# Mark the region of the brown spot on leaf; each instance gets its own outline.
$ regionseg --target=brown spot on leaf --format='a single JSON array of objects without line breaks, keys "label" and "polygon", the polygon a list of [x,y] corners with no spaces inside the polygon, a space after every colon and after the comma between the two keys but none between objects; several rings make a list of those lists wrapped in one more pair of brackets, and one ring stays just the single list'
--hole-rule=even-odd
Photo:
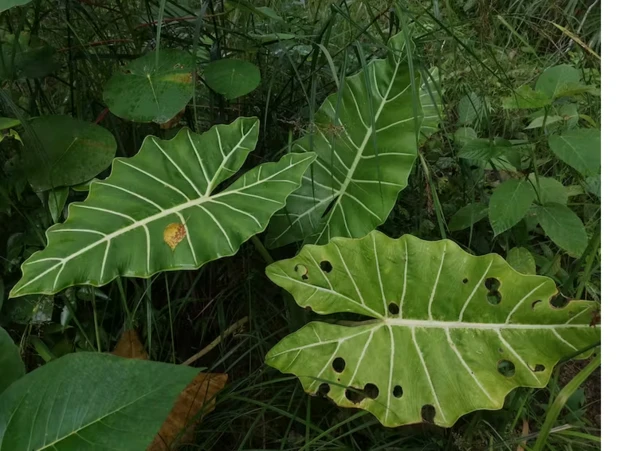
[{"label": "brown spot on leaf", "polygon": [[171,223],[165,227],[163,237],[166,244],[174,251],[179,243],[183,240],[186,235],[186,229],[184,224],[178,223]]},{"label": "brown spot on leaf", "polygon": [[190,84],[193,80],[192,76],[192,72],[185,72],[181,73],[171,73],[163,75],[158,77],[158,81],[170,82],[174,83],[183,84]]}]

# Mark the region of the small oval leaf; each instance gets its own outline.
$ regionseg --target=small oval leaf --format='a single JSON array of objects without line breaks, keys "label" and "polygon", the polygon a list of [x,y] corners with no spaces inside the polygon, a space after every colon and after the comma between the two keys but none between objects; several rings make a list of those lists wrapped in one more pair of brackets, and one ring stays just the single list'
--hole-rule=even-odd
[{"label": "small oval leaf", "polygon": [[230,100],[246,95],[256,89],[259,84],[261,79],[258,67],[247,61],[227,58],[215,61],[207,65],[204,69],[203,74],[206,84],[213,90]]}]

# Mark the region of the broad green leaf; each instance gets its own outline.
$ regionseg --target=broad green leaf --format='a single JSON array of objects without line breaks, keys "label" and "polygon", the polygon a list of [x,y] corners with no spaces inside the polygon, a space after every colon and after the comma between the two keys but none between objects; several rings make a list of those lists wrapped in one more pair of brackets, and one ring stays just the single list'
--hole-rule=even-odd
[{"label": "broad green leaf", "polygon": [[462,97],[458,105],[458,123],[461,125],[471,125],[480,120],[482,120],[488,116],[489,106],[488,99],[480,97],[474,91]]},{"label": "broad green leaf", "polygon": [[6,130],[20,125],[21,122],[17,119],[14,118],[0,117],[0,130]]},{"label": "broad green leaf", "polygon": [[535,260],[531,253],[526,249],[522,247],[515,247],[508,251],[506,259],[507,263],[515,270],[523,274],[536,275],[536,267]]},{"label": "broad green leaf", "polygon": [[296,39],[297,37],[296,35],[287,33],[278,33],[260,34],[249,32],[248,34],[250,37],[259,41],[262,43],[275,42]]},{"label": "broad green leaf", "polygon": [[522,220],[529,209],[535,197],[535,192],[529,181],[511,179],[500,184],[494,191],[490,198],[489,205],[489,219],[495,234],[498,235],[512,227]]},{"label": "broad green leaf", "polygon": [[[519,386],[545,387],[559,359],[598,343],[601,329],[589,325],[595,302],[573,301],[563,308],[553,308],[549,301],[558,291],[550,278],[517,273],[498,255],[471,256],[450,240],[429,242],[407,235],[395,241],[376,231],[361,239],[335,238],[325,246],[306,245],[296,257],[269,265],[266,273],[271,280],[291,293],[300,307],[309,307],[318,314],[355,313],[366,316],[367,320],[340,325],[321,322],[311,322],[276,345],[267,355],[266,362],[281,371],[298,375],[306,392],[325,394],[340,406],[365,409],[374,414],[383,425],[392,427],[428,420],[445,427],[452,426],[461,415],[479,409],[500,409],[509,391]],[[367,396],[363,399],[353,390],[363,390]]]},{"label": "broad green leaf", "polygon": [[0,328],[0,395],[14,382],[24,376],[25,372],[25,368],[20,355],[19,350],[10,336],[3,328]]},{"label": "broad green leaf", "polygon": [[481,203],[472,203],[463,207],[454,214],[450,220],[448,225],[449,231],[456,231],[463,230],[471,226],[477,222],[487,217],[488,209],[486,205]]},{"label": "broad green leaf", "polygon": [[123,358],[97,353],[73,353],[52,361],[25,376],[13,384],[0,397],[0,451],[27,450],[107,450],[136,451],[146,449],[167,416],[180,392],[197,374],[200,370],[186,366]]},{"label": "broad green leaf", "polygon": [[257,7],[255,8],[257,12],[266,18],[267,18],[278,21],[282,21],[283,19],[282,17],[275,12],[272,8],[261,6],[262,7]]},{"label": "broad green leaf", "polygon": [[557,245],[566,251],[570,255],[577,258],[581,256],[585,250],[588,244],[588,239],[584,225],[579,217],[567,206],[555,203],[550,203],[543,206],[538,206],[535,211],[540,224],[547,236]]},{"label": "broad green leaf", "polygon": [[551,104],[551,100],[543,91],[534,91],[529,85],[524,85],[515,90],[514,95],[510,97],[503,98],[503,108],[508,109],[528,109],[541,108]]},{"label": "broad green leaf", "polygon": [[255,90],[261,80],[259,68],[253,64],[247,61],[227,58],[215,61],[206,66],[203,73],[205,81],[210,88],[230,100],[243,96]]},{"label": "broad green leaf", "polygon": [[45,249],[34,254],[22,265],[23,276],[10,293],[13,297],[31,293],[55,293],[67,287],[79,284],[101,286],[120,276],[147,277],[164,270],[195,269],[212,260],[235,254],[242,243],[265,228],[271,216],[284,206],[287,196],[299,186],[302,175],[316,155],[312,153],[284,155],[279,162],[263,164],[247,172],[224,190],[214,191],[220,184],[238,171],[257,142],[259,126],[257,118],[240,118],[230,125],[218,125],[201,135],[182,129],[173,139],[166,141],[150,136],[145,139],[139,153],[133,157],[115,159],[111,175],[105,180],[91,183],[86,201],[69,205],[67,220],[50,228],[47,232],[48,243]]},{"label": "broad green leaf", "polygon": [[15,41],[15,35],[6,35],[0,43],[0,79],[41,78],[54,70],[56,65],[54,60],[55,50],[44,41],[37,37],[25,32],[20,34],[17,44]]},{"label": "broad green leaf", "polygon": [[472,141],[473,140],[477,139],[477,134],[473,128],[469,127],[459,127],[455,132],[453,138],[456,144],[463,146]]},{"label": "broad green leaf", "polygon": [[458,154],[458,157],[467,159],[487,161],[493,159],[498,158],[505,154],[512,146],[510,142],[501,138],[491,139],[480,138],[478,139],[473,139],[466,142]]},{"label": "broad green leaf", "polygon": [[193,58],[188,52],[172,49],[161,49],[157,67],[156,64],[156,52],[151,52],[129,63],[120,70],[113,74],[105,86],[103,96],[105,102],[113,114],[125,119],[138,122],[147,122],[166,123],[183,110],[192,97],[193,83]]},{"label": "broad green leaf", "polygon": [[25,5],[31,2],[33,0],[2,0],[1,4],[0,5],[0,13],[16,6],[20,6]]},{"label": "broad green leaf", "polygon": [[571,66],[566,64],[562,64],[548,68],[541,74],[536,83],[535,90],[544,94],[551,99],[555,99],[564,96],[569,91],[579,85],[581,80],[581,75],[580,71]]},{"label": "broad green leaf", "polygon": [[106,129],[97,125],[67,116],[40,116],[30,121],[37,142],[29,139],[30,135],[26,135],[25,161],[28,179],[35,191],[42,191],[57,187],[74,185],[87,181],[108,167],[111,163],[116,151],[116,141],[112,134]]},{"label": "broad green leaf", "polygon": [[545,126],[545,127],[562,121],[565,119],[561,116],[556,115],[552,115],[546,116],[542,115],[537,117],[531,121],[525,129],[532,129],[539,128]]},{"label": "broad green leaf", "polygon": [[48,199],[48,205],[50,214],[52,219],[54,223],[57,222],[61,215],[69,194],[69,186],[62,187],[56,188],[50,191]]},{"label": "broad green leaf", "polygon": [[539,190],[539,196],[541,204],[556,203],[566,205],[568,201],[568,191],[560,182],[555,179],[547,177],[539,177],[537,181],[535,174],[530,174],[529,179],[535,190]]},{"label": "broad green leaf", "polygon": [[[323,243],[336,236],[361,237],[384,222],[391,210],[399,193],[407,184],[407,180],[417,154],[416,137],[416,125],[420,126],[422,118],[415,118],[409,69],[406,60],[405,44],[401,34],[392,39],[393,52],[384,60],[372,60],[364,70],[346,78],[342,92],[329,95],[314,117],[313,131],[292,144],[293,152],[307,152],[312,150],[318,154],[318,158],[303,178],[302,187],[290,197],[284,210],[276,214],[270,225],[266,245],[276,247],[304,239],[306,242]],[[422,86],[416,78],[416,87]]]},{"label": "broad green leaf", "polygon": [[578,125],[579,115],[576,103],[568,103],[563,105],[558,109],[559,113],[563,118],[567,127],[570,129]]},{"label": "broad green leaf", "polygon": [[586,178],[584,182],[586,190],[600,198],[601,196],[601,178],[598,174],[598,176],[591,176]]},{"label": "broad green leaf", "polygon": [[600,149],[601,143],[601,137],[600,130],[596,129],[588,129],[578,128],[559,135],[553,135],[549,137],[549,146],[556,156],[569,165],[584,175],[595,175],[600,171],[601,157]]}]

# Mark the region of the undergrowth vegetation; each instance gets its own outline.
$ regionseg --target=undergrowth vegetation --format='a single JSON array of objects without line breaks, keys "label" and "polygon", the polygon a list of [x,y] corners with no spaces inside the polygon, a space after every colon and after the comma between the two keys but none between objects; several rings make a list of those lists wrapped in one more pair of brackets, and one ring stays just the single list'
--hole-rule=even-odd
[{"label": "undergrowth vegetation", "polygon": [[0,9],[0,449],[195,449],[368,450],[591,449],[600,447],[600,3],[596,0],[550,1],[226,0],[6,0]]}]

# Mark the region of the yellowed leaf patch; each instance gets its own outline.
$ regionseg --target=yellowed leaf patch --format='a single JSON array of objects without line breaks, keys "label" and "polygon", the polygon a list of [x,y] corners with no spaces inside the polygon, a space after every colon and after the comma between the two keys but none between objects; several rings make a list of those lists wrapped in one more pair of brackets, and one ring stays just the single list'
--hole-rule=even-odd
[{"label": "yellowed leaf patch", "polygon": [[184,224],[178,223],[171,223],[165,227],[163,235],[164,241],[174,251],[178,244],[183,240],[186,235],[186,229]]},{"label": "yellowed leaf patch", "polygon": [[[190,441],[193,437],[194,429],[200,418],[214,409],[216,395],[225,385],[228,378],[227,374],[221,373],[200,373],[193,380],[181,393],[177,399],[171,411],[152,442],[146,450],[151,451],[162,451],[171,449],[174,442],[184,443]],[[123,333],[112,354],[122,357],[148,360],[148,355],[134,330],[128,330]]]}]

